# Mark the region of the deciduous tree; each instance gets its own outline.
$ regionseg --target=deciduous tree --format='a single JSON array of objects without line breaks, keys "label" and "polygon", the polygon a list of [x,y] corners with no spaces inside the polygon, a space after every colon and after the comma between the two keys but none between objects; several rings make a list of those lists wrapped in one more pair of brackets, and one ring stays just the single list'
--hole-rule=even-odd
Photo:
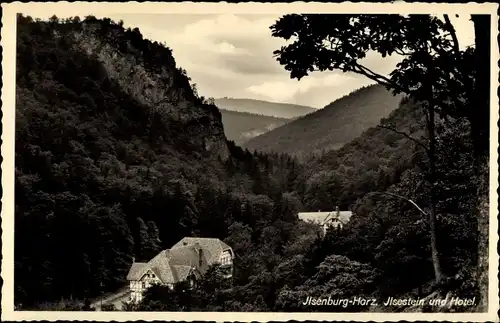
[{"label": "deciduous tree", "polygon": [[[426,150],[428,158],[430,193],[430,207],[429,218],[431,241],[431,250],[436,282],[440,283],[443,278],[440,262],[436,231],[436,115],[445,119],[450,116],[467,118],[471,124],[473,137],[480,141],[485,140],[481,125],[485,118],[484,114],[478,117],[471,107],[475,94],[474,78],[476,65],[472,64],[476,57],[473,48],[461,49],[453,26],[447,14],[442,19],[429,15],[328,15],[292,14],[283,16],[271,28],[273,36],[287,39],[294,39],[292,43],[274,52],[279,62],[289,71],[292,78],[300,79],[314,71],[338,70],[357,73],[385,86],[395,94],[404,93],[424,107],[426,112],[427,142],[423,142],[396,129],[392,129],[404,135]],[[364,65],[362,61],[370,51],[377,52],[383,57],[396,54],[401,56],[402,60],[388,76],[376,72]],[[483,26],[484,19],[476,18],[476,26]]]}]

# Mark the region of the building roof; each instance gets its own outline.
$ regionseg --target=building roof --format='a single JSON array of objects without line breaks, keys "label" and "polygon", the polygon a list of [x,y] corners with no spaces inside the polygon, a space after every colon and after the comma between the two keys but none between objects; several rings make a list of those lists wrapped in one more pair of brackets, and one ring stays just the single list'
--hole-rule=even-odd
[{"label": "building roof", "polygon": [[218,239],[212,238],[197,238],[185,237],[170,249],[162,251],[147,263],[133,263],[127,276],[127,280],[140,280],[148,270],[152,270],[161,281],[166,284],[173,284],[185,280],[191,272],[198,277],[207,270],[209,266],[216,262],[222,251],[231,250],[229,246]]},{"label": "building roof", "polygon": [[321,225],[330,220],[336,220],[338,219],[341,223],[346,224],[350,219],[354,212],[348,211],[330,211],[328,212],[302,212],[298,213],[298,218],[304,221],[315,223]]},{"label": "building roof", "polygon": [[138,262],[136,263],[134,262],[131,267],[127,276],[127,280],[137,280],[145,273],[147,265],[147,263]]},{"label": "building roof", "polygon": [[171,250],[181,247],[185,246],[198,244],[203,250],[206,254],[206,257],[208,265],[211,265],[217,261],[220,253],[226,250],[230,250],[232,254],[232,249],[225,243],[219,239],[215,238],[204,238],[190,237],[186,237],[182,239],[171,248]]},{"label": "building roof", "polygon": [[[183,265],[176,265],[172,266],[172,271],[174,275],[176,282],[180,282],[181,281],[186,280],[186,279],[192,270],[192,267]],[[198,271],[194,271],[193,273],[196,273],[196,276],[199,277],[199,275]]]}]

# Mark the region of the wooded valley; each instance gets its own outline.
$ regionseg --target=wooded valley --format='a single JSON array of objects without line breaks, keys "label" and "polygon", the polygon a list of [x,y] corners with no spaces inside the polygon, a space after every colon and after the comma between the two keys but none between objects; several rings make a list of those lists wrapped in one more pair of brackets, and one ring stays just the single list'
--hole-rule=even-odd
[{"label": "wooded valley", "polygon": [[[229,244],[235,252],[235,273],[231,283],[221,280],[214,267],[194,291],[181,284],[172,290],[159,286],[148,289],[143,302],[126,310],[154,311],[332,311],[330,307],[300,307],[307,295],[365,296],[380,299],[390,296],[425,297],[433,294],[480,298],[477,308],[423,308],[418,311],[478,311],[485,304],[484,268],[479,266],[487,249],[488,220],[489,78],[488,72],[489,20],[476,16],[476,46],[462,50],[433,33],[435,29],[451,30],[446,22],[427,16],[360,16],[354,22],[349,15],[331,16],[286,15],[271,28],[275,38],[299,34],[298,47],[281,48],[277,59],[295,77],[305,77],[311,65],[327,68],[331,60],[306,40],[310,31],[320,34],[324,19],[334,19],[346,34],[326,36],[357,40],[348,50],[352,57],[361,57],[370,46],[384,55],[400,51],[409,56],[389,79],[370,74],[355,59],[342,61],[341,46],[331,56],[339,59],[334,67],[366,74],[399,96],[397,107],[379,123],[339,148],[318,151],[300,160],[290,154],[247,150],[226,139],[221,114],[214,102],[193,91],[188,74],[177,65],[167,45],[145,39],[138,29],[124,29],[121,22],[91,17],[41,21],[18,15],[17,40],[15,212],[15,303],[18,310],[89,310],[90,301],[124,286],[132,260],[147,261],[185,236],[216,237]],[[323,239],[314,226],[297,220],[299,210],[333,210],[336,206],[356,213],[342,231],[330,230]],[[366,27],[384,28],[384,18],[406,30],[408,39],[396,30],[381,30],[383,39],[392,39],[393,48],[377,38],[365,39],[356,31]],[[391,193],[403,196],[422,206],[428,217],[404,200],[373,192]],[[334,311],[368,311],[367,307],[338,307]],[[415,86],[425,78],[436,81],[432,88]],[[310,52],[311,61],[296,59],[301,49]],[[375,309],[386,311],[412,310],[393,307]],[[424,51],[424,44],[436,45],[435,49]]]}]

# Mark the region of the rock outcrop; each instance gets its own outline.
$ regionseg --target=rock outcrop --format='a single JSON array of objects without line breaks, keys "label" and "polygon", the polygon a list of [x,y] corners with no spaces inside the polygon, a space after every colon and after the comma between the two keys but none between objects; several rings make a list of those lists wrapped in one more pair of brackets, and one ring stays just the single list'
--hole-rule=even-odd
[{"label": "rock outcrop", "polygon": [[228,158],[229,154],[220,113],[215,106],[205,103],[194,94],[189,83],[189,78],[177,67],[173,56],[163,54],[160,66],[148,66],[141,49],[137,48],[129,41],[124,49],[120,50],[113,41],[124,37],[124,30],[119,28],[112,28],[105,34],[102,30],[102,22],[93,23],[83,23],[80,30],[74,31],[71,35],[74,39],[74,46],[96,59],[102,64],[103,72],[103,77],[108,77],[115,82],[127,93],[140,103],[150,108],[150,121],[158,115],[164,123],[174,122],[178,124],[178,128],[183,129],[178,138],[195,147],[203,149],[212,156],[217,156],[224,160]]}]

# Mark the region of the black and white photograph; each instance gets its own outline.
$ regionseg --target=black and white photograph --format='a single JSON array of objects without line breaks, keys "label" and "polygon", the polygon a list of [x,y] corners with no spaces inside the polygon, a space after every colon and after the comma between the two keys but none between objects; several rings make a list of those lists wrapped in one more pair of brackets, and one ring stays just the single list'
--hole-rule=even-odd
[{"label": "black and white photograph", "polygon": [[498,321],[498,303],[498,94],[498,4],[320,3],[30,3],[3,4],[2,175],[2,320],[136,320],[223,321],[344,320]]}]

